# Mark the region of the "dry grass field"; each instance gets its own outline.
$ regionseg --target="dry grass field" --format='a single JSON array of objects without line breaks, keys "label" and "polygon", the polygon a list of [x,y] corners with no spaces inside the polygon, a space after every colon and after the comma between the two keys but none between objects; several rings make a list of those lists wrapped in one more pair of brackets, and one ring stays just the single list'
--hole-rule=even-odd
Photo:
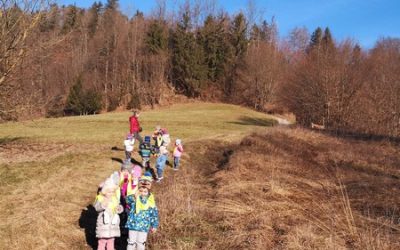
[{"label": "dry grass field", "polygon": [[[173,139],[182,138],[186,150],[182,160],[182,168],[176,172],[167,167],[164,180],[154,187],[161,223],[159,231],[149,237],[149,249],[400,249],[400,195],[400,158],[399,145],[383,141],[365,141],[353,139],[341,139],[303,129],[272,126],[276,123],[269,116],[236,106],[220,104],[193,103],[143,112],[140,118],[144,130],[142,134],[150,134],[155,125],[160,124],[168,128]],[[91,116],[38,120],[0,125],[0,245],[8,249],[92,249],[96,243],[93,232],[96,215],[90,207],[100,182],[120,166],[116,159],[124,157],[123,151],[112,150],[112,147],[122,148],[122,141],[128,129],[128,112]],[[118,248],[123,249],[123,240],[118,240]]]}]

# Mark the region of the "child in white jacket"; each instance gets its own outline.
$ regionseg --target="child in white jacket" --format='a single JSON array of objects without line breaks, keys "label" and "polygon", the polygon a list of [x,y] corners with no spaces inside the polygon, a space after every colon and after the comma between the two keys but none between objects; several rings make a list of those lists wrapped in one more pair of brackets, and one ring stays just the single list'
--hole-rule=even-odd
[{"label": "child in white jacket", "polygon": [[134,138],[132,135],[132,134],[129,133],[124,141],[124,145],[125,149],[126,160],[130,162],[131,160],[131,155],[134,148],[135,139]]},{"label": "child in white jacket", "polygon": [[114,243],[115,237],[120,237],[120,219],[119,214],[123,211],[123,207],[120,204],[120,192],[119,187],[113,180],[111,176],[100,186],[101,190],[97,196],[94,205],[95,210],[99,213],[98,216],[96,226],[96,236],[98,239],[98,250],[114,250]]}]

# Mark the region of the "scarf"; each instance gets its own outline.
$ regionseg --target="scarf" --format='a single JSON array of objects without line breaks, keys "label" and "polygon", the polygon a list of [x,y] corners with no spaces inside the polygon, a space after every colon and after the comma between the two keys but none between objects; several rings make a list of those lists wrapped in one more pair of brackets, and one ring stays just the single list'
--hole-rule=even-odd
[{"label": "scarf", "polygon": [[155,200],[153,194],[150,194],[148,198],[144,200],[144,202],[143,203],[139,195],[136,199],[136,208],[135,213],[137,214],[142,211],[148,210],[150,208],[154,208],[155,206]]}]

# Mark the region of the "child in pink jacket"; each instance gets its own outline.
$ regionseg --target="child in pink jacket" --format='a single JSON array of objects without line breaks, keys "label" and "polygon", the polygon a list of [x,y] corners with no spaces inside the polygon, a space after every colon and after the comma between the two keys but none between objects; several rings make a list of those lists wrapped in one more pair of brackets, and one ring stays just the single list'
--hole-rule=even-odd
[{"label": "child in pink jacket", "polygon": [[173,168],[175,171],[178,170],[180,159],[182,155],[183,151],[183,148],[182,143],[180,139],[176,139],[175,143],[175,147],[173,152],[174,162],[174,168]]}]

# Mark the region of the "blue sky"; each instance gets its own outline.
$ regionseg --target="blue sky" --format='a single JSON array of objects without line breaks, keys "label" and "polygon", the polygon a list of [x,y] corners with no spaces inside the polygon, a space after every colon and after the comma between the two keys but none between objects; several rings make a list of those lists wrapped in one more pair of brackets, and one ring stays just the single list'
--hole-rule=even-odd
[{"label": "blue sky", "polygon": [[[317,26],[324,27],[328,26],[336,39],[340,41],[346,38],[351,38],[360,43],[363,47],[368,48],[372,47],[378,38],[390,36],[400,38],[400,0],[253,0],[257,8],[257,12],[261,14],[263,19],[270,20],[273,15],[278,25],[280,37],[284,37],[295,27],[299,27],[306,26],[311,33]],[[138,9],[148,15],[156,5],[156,0],[119,0],[121,10],[126,13],[133,13]],[[242,10],[246,10],[248,0],[217,0],[217,8],[223,8],[230,13],[236,13]],[[59,0],[60,4],[75,4],[81,7],[89,7],[95,0]],[[180,0],[167,0],[169,7],[179,5]]]}]

